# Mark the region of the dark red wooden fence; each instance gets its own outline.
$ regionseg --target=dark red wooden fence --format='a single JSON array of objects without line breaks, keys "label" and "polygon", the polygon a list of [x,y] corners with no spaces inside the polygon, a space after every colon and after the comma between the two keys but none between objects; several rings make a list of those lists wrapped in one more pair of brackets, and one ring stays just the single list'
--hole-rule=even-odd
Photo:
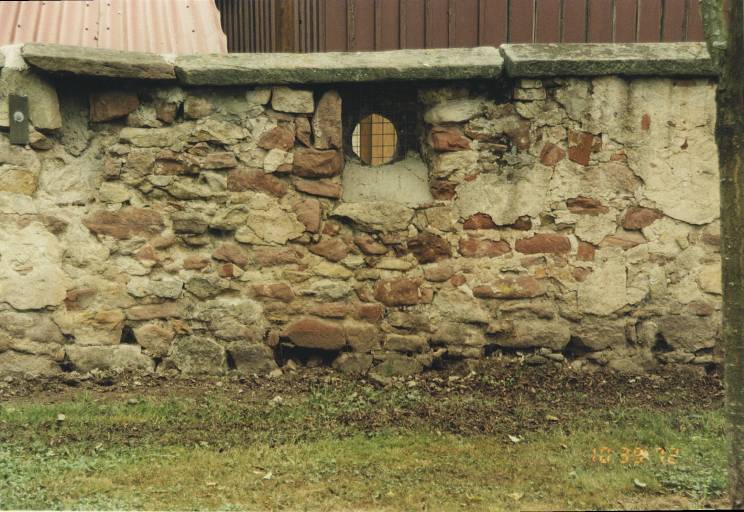
[{"label": "dark red wooden fence", "polygon": [[363,51],[411,48],[468,47],[483,45],[497,45],[507,42],[629,42],[702,41],[703,36],[698,0],[215,0],[220,10],[230,52],[319,51]]}]

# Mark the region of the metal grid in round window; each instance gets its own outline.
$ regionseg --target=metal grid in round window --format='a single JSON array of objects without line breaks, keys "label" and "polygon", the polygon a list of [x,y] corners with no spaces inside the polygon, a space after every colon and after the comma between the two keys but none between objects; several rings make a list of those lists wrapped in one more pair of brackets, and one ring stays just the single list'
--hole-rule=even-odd
[{"label": "metal grid in round window", "polygon": [[347,155],[369,166],[379,166],[405,158],[407,151],[418,150],[419,113],[416,90],[404,84],[359,84],[342,89],[343,107],[344,147]]}]

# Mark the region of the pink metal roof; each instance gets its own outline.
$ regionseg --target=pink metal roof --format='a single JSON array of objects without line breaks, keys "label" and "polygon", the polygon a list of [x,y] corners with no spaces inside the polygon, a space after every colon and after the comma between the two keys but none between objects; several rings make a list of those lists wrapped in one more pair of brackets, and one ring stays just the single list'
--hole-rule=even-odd
[{"label": "pink metal roof", "polygon": [[32,42],[51,43],[123,50],[178,54],[201,53],[227,53],[226,37],[220,25],[220,15],[213,0],[51,0],[17,1],[0,1],[0,45]]}]

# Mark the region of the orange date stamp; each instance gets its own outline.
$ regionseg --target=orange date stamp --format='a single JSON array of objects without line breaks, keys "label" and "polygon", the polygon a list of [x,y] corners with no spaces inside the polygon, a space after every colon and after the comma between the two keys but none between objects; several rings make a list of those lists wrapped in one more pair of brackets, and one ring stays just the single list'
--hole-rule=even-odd
[{"label": "orange date stamp", "polygon": [[680,456],[680,452],[679,448],[647,448],[638,446],[634,447],[627,447],[625,446],[617,448],[604,446],[591,448],[591,462],[595,464],[604,464],[639,465],[656,463],[663,465],[676,465]]}]

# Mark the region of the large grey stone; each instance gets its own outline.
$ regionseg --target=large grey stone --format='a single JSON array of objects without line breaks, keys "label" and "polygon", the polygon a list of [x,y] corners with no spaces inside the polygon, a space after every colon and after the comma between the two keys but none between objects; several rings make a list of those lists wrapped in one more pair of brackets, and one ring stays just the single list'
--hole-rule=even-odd
[{"label": "large grey stone", "polygon": [[227,369],[227,363],[226,352],[223,346],[211,339],[200,336],[188,336],[176,340],[171,348],[169,359],[183,374],[201,374],[216,375],[223,374]]},{"label": "large grey stone", "polygon": [[36,355],[24,354],[12,351],[0,352],[0,377],[10,376],[27,378],[28,377],[37,377],[41,376],[46,377],[55,375],[61,373],[61,369],[53,360]]},{"label": "large grey stone", "polygon": [[59,305],[65,297],[70,280],[62,269],[62,261],[63,250],[58,239],[37,222],[32,222],[20,230],[10,223],[0,229],[0,246],[3,250],[0,254],[0,303],[7,302],[16,309],[21,310],[41,309],[47,306]]},{"label": "large grey stone", "polygon": [[21,52],[23,57],[30,65],[48,72],[62,72],[80,75],[121,78],[128,78],[162,80],[176,79],[174,66],[166,61],[163,57],[158,54],[52,44],[29,43],[24,45]]},{"label": "large grey stone", "polygon": [[411,209],[398,203],[387,201],[380,201],[376,202],[354,203],[344,203],[338,206],[332,213],[332,217],[337,217],[348,218],[361,229],[367,231],[381,231],[385,232],[394,231],[399,231],[407,228],[413,217],[414,211]]},{"label": "large grey stone", "polygon": [[506,73],[512,77],[581,76],[609,75],[613,74],[631,76],[715,76],[716,72],[711,62],[704,43],[683,43],[617,44],[586,43],[570,44],[507,44],[500,47],[504,58]]},{"label": "large grey stone", "polygon": [[386,80],[467,79],[477,78],[490,79],[501,76],[502,59],[497,49],[490,47],[478,48],[410,50],[400,50],[380,52],[319,53],[301,54],[253,54],[197,55],[181,56],[176,59],[176,72],[180,81],[185,84],[202,85],[290,84],[356,82]]},{"label": "large grey stone", "polygon": [[155,368],[153,361],[141,352],[141,347],[134,345],[100,346],[87,346],[71,345],[66,348],[67,357],[77,370],[88,371],[95,369],[118,370],[151,371]]},{"label": "large grey stone", "polygon": [[56,91],[47,81],[32,70],[17,70],[7,67],[0,72],[0,126],[9,127],[8,108],[8,95],[12,93],[28,97],[29,120],[34,127],[40,129],[59,129],[62,125],[59,101]]}]

